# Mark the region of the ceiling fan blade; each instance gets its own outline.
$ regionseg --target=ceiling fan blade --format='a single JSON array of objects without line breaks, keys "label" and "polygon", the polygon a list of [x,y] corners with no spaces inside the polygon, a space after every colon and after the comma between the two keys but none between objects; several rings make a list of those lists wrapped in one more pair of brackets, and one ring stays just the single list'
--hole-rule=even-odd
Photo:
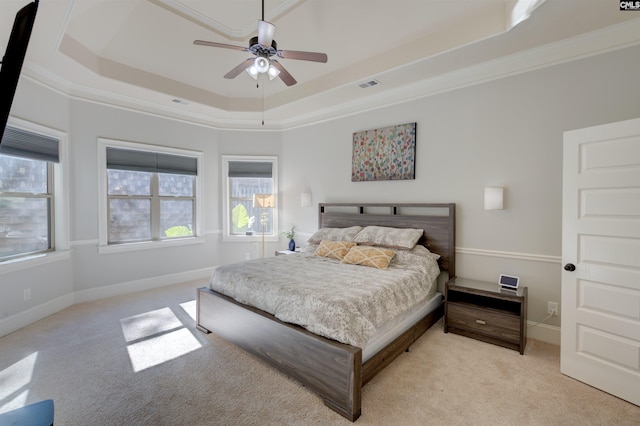
[{"label": "ceiling fan blade", "polygon": [[242,51],[248,51],[248,48],[240,46],[214,42],[201,40],[194,40],[193,44],[214,47],[224,48]]},{"label": "ceiling fan blade", "polygon": [[280,72],[278,76],[287,86],[291,86],[296,84],[298,82],[293,77],[279,62],[275,60],[271,60],[271,65],[278,69]]},{"label": "ceiling fan blade", "polygon": [[249,58],[242,62],[226,74],[225,73],[224,78],[231,79],[235,78],[236,77],[244,71],[254,62],[254,58]]},{"label": "ceiling fan blade", "polygon": [[284,50],[277,51],[277,55],[282,58],[289,59],[293,59],[310,61],[326,63],[328,59],[327,55],[325,53],[309,52],[302,51]]},{"label": "ceiling fan blade", "polygon": [[258,43],[262,46],[267,48],[271,47],[275,31],[275,26],[272,24],[263,20],[258,22]]}]

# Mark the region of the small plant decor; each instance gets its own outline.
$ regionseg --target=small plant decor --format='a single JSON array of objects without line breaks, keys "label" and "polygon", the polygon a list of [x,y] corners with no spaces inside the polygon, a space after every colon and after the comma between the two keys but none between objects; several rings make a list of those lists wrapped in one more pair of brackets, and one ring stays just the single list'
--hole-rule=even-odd
[{"label": "small plant decor", "polygon": [[295,226],[293,226],[288,230],[280,232],[288,239],[291,240],[293,240],[295,236]]}]

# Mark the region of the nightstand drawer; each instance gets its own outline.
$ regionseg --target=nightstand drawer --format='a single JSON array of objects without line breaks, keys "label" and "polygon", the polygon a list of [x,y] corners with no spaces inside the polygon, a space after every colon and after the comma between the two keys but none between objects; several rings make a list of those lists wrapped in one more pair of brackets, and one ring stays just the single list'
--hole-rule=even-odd
[{"label": "nightstand drawer", "polygon": [[518,343],[520,339],[520,317],[504,313],[494,312],[472,306],[450,302],[448,305],[447,317],[447,321],[450,327],[458,327],[483,333],[497,338]]},{"label": "nightstand drawer", "polygon": [[502,292],[497,284],[484,281],[456,277],[446,283],[445,290],[445,308],[444,329],[445,333],[451,332],[509,348],[517,350],[523,355],[526,344],[527,298],[527,287],[519,288],[517,292]]}]

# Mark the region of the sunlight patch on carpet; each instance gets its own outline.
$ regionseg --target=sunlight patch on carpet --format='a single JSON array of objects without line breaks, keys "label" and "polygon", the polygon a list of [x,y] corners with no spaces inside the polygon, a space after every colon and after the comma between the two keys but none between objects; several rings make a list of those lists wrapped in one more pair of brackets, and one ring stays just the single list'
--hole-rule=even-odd
[{"label": "sunlight patch on carpet", "polygon": [[[187,354],[202,347],[200,343],[192,333],[185,326],[169,307],[156,310],[121,319],[122,332],[127,343],[127,349],[131,363],[134,372],[138,372],[163,363]],[[188,308],[183,307],[189,314]]]},{"label": "sunlight patch on carpet", "polygon": [[192,300],[192,301],[181,303],[180,305],[183,309],[194,321],[195,323],[196,319],[196,311],[197,309],[196,300]]},{"label": "sunlight patch on carpet", "polygon": [[129,345],[127,348],[134,372],[138,372],[163,363],[187,354],[200,348],[201,344],[198,341],[188,329],[183,328],[178,330]]},{"label": "sunlight patch on carpet", "polygon": [[169,307],[164,308],[125,318],[120,320],[124,336],[126,341],[130,342],[182,327],[183,325]]},{"label": "sunlight patch on carpet", "polygon": [[29,392],[29,385],[31,381],[39,352],[34,352],[19,361],[1,371],[0,372],[0,407],[3,411],[6,406],[11,409],[23,406],[27,403],[27,399]]}]

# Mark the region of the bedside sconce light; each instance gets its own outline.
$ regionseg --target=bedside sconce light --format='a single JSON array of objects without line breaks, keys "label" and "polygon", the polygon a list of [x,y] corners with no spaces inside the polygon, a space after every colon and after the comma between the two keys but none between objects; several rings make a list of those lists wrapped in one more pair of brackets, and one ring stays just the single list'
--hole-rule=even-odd
[{"label": "bedside sconce light", "polygon": [[312,196],[311,192],[307,191],[301,193],[301,207],[311,207],[312,205]]},{"label": "bedside sconce light", "polygon": [[503,210],[504,187],[484,187],[484,210]]}]

